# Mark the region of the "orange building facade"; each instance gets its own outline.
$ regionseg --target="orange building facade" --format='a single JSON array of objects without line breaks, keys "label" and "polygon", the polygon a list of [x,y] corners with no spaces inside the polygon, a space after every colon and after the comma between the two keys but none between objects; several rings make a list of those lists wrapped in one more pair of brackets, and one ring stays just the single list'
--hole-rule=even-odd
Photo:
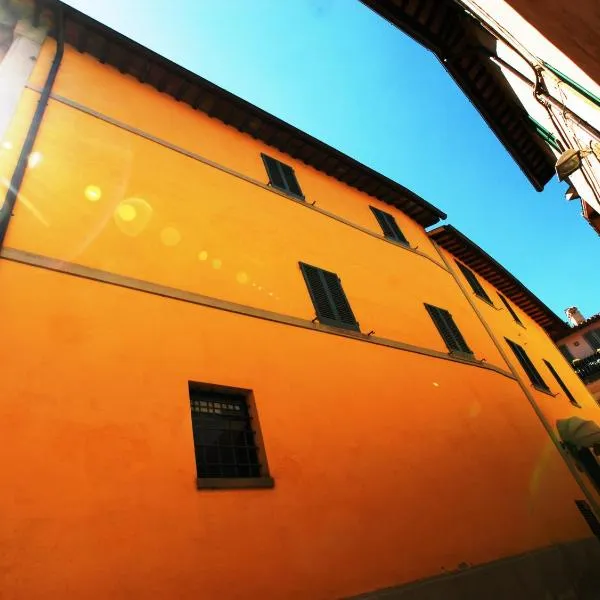
[{"label": "orange building facade", "polygon": [[[409,191],[53,0],[39,4],[33,14],[14,16],[13,41],[1,64],[19,93],[0,140],[3,238],[0,265],[2,332],[1,455],[0,597],[8,599],[67,598],[272,598],[323,599],[349,597],[424,580],[422,590],[465,589],[483,578],[515,591],[531,575],[541,594],[576,590],[600,555],[593,534],[600,497],[598,476],[578,460],[557,423],[600,422],[599,408],[545,331],[562,325],[528,290],[510,293],[517,281],[454,229],[438,224],[445,215]],[[40,50],[29,68],[17,56],[21,45]],[[562,577],[539,577],[565,560],[571,565]]]}]

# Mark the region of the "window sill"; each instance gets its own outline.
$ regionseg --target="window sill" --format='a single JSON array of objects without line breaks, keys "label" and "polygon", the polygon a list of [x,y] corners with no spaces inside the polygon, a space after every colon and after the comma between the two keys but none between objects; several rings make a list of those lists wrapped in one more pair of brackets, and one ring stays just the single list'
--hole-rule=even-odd
[{"label": "window sill", "polygon": [[545,394],[551,397],[555,397],[554,393],[553,395],[549,388],[544,388],[539,386],[533,385],[532,386],[535,390]]},{"label": "window sill", "polygon": [[341,329],[349,331],[353,331],[360,334],[361,333],[360,328],[358,323],[354,324],[345,323],[331,319],[315,317],[319,324],[329,327]]},{"label": "window sill", "polygon": [[474,354],[472,353],[467,352],[455,351],[454,350],[449,352],[450,355],[457,358],[467,361],[472,362],[478,362]]},{"label": "window sill", "polygon": [[268,182],[268,186],[277,191],[292,199],[299,201],[306,202],[306,200],[305,196],[303,196],[297,195],[288,190],[284,188],[281,188]]},{"label": "window sill", "polygon": [[408,248],[412,249],[408,242],[409,241],[404,241],[391,237],[385,236],[384,234],[384,239],[395,244],[400,246],[404,248]]},{"label": "window sill", "polygon": [[492,301],[479,295],[476,293],[473,294],[477,297],[477,298],[485,303],[491,307],[495,309],[496,309],[495,305],[492,302]]},{"label": "window sill", "polygon": [[267,476],[262,477],[234,478],[197,478],[197,489],[263,489],[274,488],[275,483],[273,478]]}]

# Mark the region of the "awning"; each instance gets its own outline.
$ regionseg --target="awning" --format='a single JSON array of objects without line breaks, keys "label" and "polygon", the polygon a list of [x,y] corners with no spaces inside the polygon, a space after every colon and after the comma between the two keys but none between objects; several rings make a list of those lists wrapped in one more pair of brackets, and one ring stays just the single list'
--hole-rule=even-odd
[{"label": "awning", "polygon": [[579,417],[569,417],[571,418],[557,420],[557,429],[563,441],[577,448],[588,448],[600,445],[600,427],[596,422],[589,420],[585,420]]}]

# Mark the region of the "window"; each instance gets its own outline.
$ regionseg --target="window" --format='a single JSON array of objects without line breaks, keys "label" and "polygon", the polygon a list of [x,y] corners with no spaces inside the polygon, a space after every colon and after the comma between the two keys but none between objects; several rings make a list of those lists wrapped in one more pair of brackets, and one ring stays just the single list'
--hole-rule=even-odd
[{"label": "window", "polygon": [[568,388],[554,368],[552,364],[548,360],[543,360],[546,366],[557,382],[571,403],[579,408],[580,406]]},{"label": "window", "polygon": [[399,227],[393,215],[371,206],[371,210],[374,214],[386,238],[396,241],[404,245],[408,246],[408,242]]},{"label": "window", "polygon": [[471,287],[474,293],[479,297],[491,304],[493,303],[490,298],[477,278],[472,271],[462,264],[457,262],[459,268]]},{"label": "window", "polygon": [[529,378],[535,388],[548,392],[549,388],[535,367],[524,349],[518,344],[506,338],[505,339],[517,359]]},{"label": "window", "polygon": [[590,346],[595,350],[600,348],[600,329],[596,329],[585,333],[584,332],[583,336]]},{"label": "window", "polygon": [[575,502],[577,507],[588,525],[593,534],[600,539],[600,521],[597,519],[590,506],[585,500],[576,500]]},{"label": "window", "polygon": [[359,327],[343,289],[339,278],[336,274],[304,263],[299,263],[319,321],[324,324],[359,331]]},{"label": "window", "polygon": [[571,365],[574,360],[574,357],[569,349],[566,345],[559,345],[558,348],[559,350],[565,358]]},{"label": "window", "polygon": [[283,163],[262,153],[262,157],[269,177],[269,184],[274,187],[299,198],[305,199],[303,195],[294,171],[290,166]]},{"label": "window", "polygon": [[273,487],[273,480],[269,477],[265,457],[261,447],[256,415],[249,403],[250,395],[247,391],[190,382],[189,387],[192,426],[197,472],[198,488],[212,488]]},{"label": "window", "polygon": [[450,352],[458,352],[472,355],[472,353],[451,315],[447,310],[427,304],[424,305],[443,339]]},{"label": "window", "polygon": [[516,323],[523,325],[522,321],[520,319],[506,298],[501,293],[497,293],[500,299],[507,309]]}]

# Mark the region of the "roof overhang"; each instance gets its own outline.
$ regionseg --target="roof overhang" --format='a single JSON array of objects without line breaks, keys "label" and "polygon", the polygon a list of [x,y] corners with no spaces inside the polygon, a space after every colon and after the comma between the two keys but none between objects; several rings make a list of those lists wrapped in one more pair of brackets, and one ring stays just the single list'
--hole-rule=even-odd
[{"label": "roof overhang", "polygon": [[[58,9],[62,10],[65,21],[65,42],[80,51],[91,55],[101,62],[117,69],[123,74],[132,76],[142,82],[259,140],[350,186],[379,199],[399,209],[425,228],[446,218],[446,214],[410,190],[306,133],[152,51],[98,22],[58,0],[34,0],[34,22],[46,11],[55,16]],[[50,35],[55,37],[56,33],[51,27]]]},{"label": "roof overhang", "polygon": [[522,283],[494,259],[476,244],[450,225],[444,225],[429,232],[430,238],[486,280],[540,325],[554,340],[565,336],[570,330],[567,324],[563,321]]},{"label": "roof overhang", "polygon": [[360,0],[367,6],[431,51],[441,61],[443,66],[469,99],[536,189],[540,191],[554,175],[555,156],[538,136],[523,106],[508,85],[498,65],[489,58],[495,54],[496,41],[456,0]]}]

